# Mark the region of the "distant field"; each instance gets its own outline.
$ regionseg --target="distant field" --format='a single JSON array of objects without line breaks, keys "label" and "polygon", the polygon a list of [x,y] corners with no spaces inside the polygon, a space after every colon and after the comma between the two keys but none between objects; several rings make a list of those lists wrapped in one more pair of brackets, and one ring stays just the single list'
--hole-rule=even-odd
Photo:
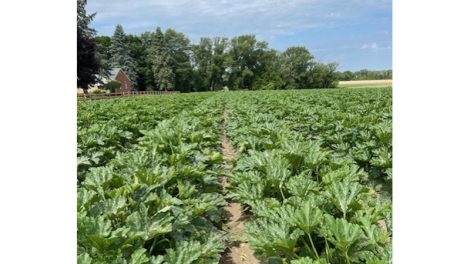
[{"label": "distant field", "polygon": [[358,87],[387,87],[392,86],[392,80],[358,80],[356,81],[340,81],[338,86],[341,87],[351,88]]}]

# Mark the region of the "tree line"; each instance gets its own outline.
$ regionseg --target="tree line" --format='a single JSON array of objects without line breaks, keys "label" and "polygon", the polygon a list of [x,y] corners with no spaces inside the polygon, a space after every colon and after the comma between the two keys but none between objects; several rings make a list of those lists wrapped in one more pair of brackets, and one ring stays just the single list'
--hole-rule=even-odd
[{"label": "tree line", "polygon": [[328,88],[336,87],[338,79],[337,64],[333,63],[324,64],[316,61],[308,49],[300,46],[289,47],[283,53],[271,48],[266,41],[257,40],[255,35],[243,35],[234,37],[230,39],[225,37],[201,37],[198,43],[192,43],[185,34],[170,28],[164,31],[158,26],[154,32],[146,32],[139,35],[126,34],[121,24],[116,26],[113,36],[96,36],[96,32],[88,26],[95,14],[87,15],[85,11],[86,0],[78,0],[78,44],[78,65],[77,84],[86,90],[90,84],[96,83],[96,75],[106,76],[112,68],[122,68],[132,82],[135,90],[175,90],[183,92],[206,91],[220,90],[226,87],[230,89],[247,89],[251,90],[266,89],[283,89]]},{"label": "tree line", "polygon": [[392,70],[383,70],[373,71],[364,69],[359,71],[353,72],[351,71],[337,72],[337,76],[338,80],[342,81],[361,80],[387,80],[392,79]]}]

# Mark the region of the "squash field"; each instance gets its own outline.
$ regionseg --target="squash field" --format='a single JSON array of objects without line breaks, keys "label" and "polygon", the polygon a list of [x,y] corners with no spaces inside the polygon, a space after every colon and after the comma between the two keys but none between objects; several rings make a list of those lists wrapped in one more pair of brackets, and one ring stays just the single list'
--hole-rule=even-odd
[{"label": "squash field", "polygon": [[[348,89],[195,93],[170,96],[152,96],[78,102],[77,171],[77,263],[165,263],[170,264],[221,263],[234,242],[246,242],[260,263],[391,263],[392,255],[392,90],[388,88],[357,89]],[[226,227],[227,216],[224,208],[233,201],[242,204],[245,229],[239,238]],[[225,134],[235,152],[231,160],[223,154],[221,141]],[[243,257],[230,263],[245,263]]]}]

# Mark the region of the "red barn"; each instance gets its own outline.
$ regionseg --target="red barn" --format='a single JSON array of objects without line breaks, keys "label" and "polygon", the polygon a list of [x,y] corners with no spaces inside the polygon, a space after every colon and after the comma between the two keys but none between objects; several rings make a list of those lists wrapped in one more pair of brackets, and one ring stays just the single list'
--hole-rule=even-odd
[{"label": "red barn", "polygon": [[121,68],[113,68],[110,73],[110,80],[116,80],[120,82],[121,83],[121,87],[115,92],[119,93],[130,93],[133,88],[132,87],[132,83],[128,76],[125,73]]}]

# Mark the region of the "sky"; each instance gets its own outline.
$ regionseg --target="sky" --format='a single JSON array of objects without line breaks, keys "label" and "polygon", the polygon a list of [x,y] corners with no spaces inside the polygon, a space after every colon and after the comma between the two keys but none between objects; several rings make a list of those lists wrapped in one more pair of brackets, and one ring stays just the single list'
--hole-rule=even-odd
[{"label": "sky", "polygon": [[303,46],[309,49],[317,61],[325,63],[338,62],[340,71],[350,70],[354,71],[362,69],[379,70],[392,68],[392,0],[224,0],[165,0],[88,0],[87,13],[98,13],[90,26],[97,30],[98,35],[112,35],[117,24],[121,24],[126,33],[139,34],[148,31],[154,31],[158,25],[164,30],[172,28],[187,35],[193,43],[198,43],[200,37],[230,37],[246,34],[255,34],[257,39],[267,41],[270,47],[282,51],[291,46]]}]

